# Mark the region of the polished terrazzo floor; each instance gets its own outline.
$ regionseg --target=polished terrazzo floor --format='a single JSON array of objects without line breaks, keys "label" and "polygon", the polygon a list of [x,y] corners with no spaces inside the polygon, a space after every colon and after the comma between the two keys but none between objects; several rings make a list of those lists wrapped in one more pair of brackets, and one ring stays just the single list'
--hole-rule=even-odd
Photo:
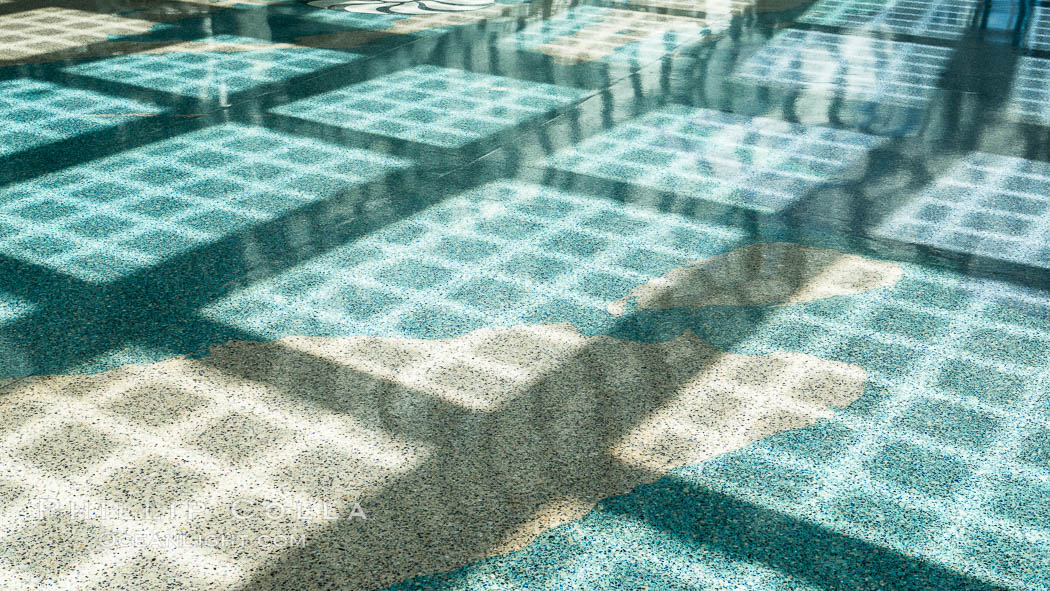
[{"label": "polished terrazzo floor", "polygon": [[1050,9],[1046,1],[907,0],[0,0],[0,589],[301,589],[473,589],[1045,590],[1050,584]]}]

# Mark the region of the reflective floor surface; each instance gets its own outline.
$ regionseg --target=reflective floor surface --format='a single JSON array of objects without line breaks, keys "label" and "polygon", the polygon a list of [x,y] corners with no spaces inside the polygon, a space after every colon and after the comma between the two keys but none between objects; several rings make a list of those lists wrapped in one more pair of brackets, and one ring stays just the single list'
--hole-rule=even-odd
[{"label": "reflective floor surface", "polygon": [[301,589],[1048,589],[1050,575],[1050,3],[1012,0],[317,0],[0,0],[0,589]]}]

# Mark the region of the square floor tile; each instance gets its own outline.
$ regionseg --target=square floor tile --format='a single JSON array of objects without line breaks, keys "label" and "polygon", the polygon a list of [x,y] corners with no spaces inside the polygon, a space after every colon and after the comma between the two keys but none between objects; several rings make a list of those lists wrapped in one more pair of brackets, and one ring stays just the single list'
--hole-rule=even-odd
[{"label": "square floor tile", "polygon": [[[551,114],[581,98],[587,91],[433,66],[418,66],[346,88],[316,96],[273,109],[273,112],[353,130],[447,148],[458,148],[483,139],[527,121]],[[415,97],[399,96],[397,91],[414,92]]]},{"label": "square floor tile", "polygon": [[978,4],[977,0],[935,0],[931,2],[916,0],[820,0],[798,21],[826,26],[843,27],[847,29],[945,39],[957,39],[963,36],[969,27]]},{"label": "square floor tile", "polygon": [[1042,5],[1034,7],[1031,18],[1027,37],[1025,42],[1026,46],[1032,49],[1050,51],[1050,6]]},{"label": "square floor tile", "polygon": [[90,91],[68,88],[54,83],[24,78],[0,81],[0,119],[4,122],[0,130],[0,157],[52,143],[76,137],[83,134],[112,127],[140,116],[159,113],[160,109],[155,106],[131,100],[109,96]]},{"label": "square floor tile", "polygon": [[[247,91],[257,87],[315,73],[361,59],[362,55],[341,51],[308,48],[270,47],[257,39],[221,35],[207,40],[200,51],[190,49],[160,53],[142,53],[110,57],[66,68],[70,73],[206,100],[225,99],[234,94]],[[226,43],[231,49],[227,51],[216,50]]]},{"label": "square floor tile", "polygon": [[643,63],[657,60],[684,44],[697,41],[711,34],[713,28],[720,30],[726,27],[720,22],[714,26],[702,19],[646,12],[584,6],[572,9],[561,15],[532,24],[516,35],[506,38],[502,43],[524,50],[546,54],[554,58],[555,62],[569,65],[593,61]]},{"label": "square floor tile", "polygon": [[937,179],[930,188],[916,196],[886,218],[874,231],[877,236],[941,249],[957,253],[976,255],[1046,268],[1050,267],[1050,164],[1010,157],[978,153],[973,153],[963,158]]},{"label": "square floor tile", "polygon": [[823,184],[834,180],[836,174],[864,160],[867,152],[880,142],[879,138],[863,134],[788,123],[762,118],[752,118],[709,110],[672,106],[618,126],[553,155],[543,162],[548,167],[721,203],[767,212],[780,210]]},{"label": "square floor tile", "polygon": [[[123,152],[22,183],[0,188],[0,224],[11,230],[0,237],[0,253],[45,266],[93,283],[109,281],[278,217],[305,205],[345,194],[348,189],[408,167],[408,161],[361,150],[343,148],[313,140],[239,124],[224,124]],[[222,153],[229,158],[207,158],[197,161],[180,157],[187,153]],[[315,156],[310,164],[297,161],[303,151]]]},{"label": "square floor tile", "polygon": [[1041,125],[1050,126],[1050,59],[1022,56],[1018,60],[1006,108],[1008,119]]},{"label": "square floor tile", "polygon": [[760,86],[796,88],[838,94],[853,100],[921,107],[928,103],[951,56],[952,50],[948,48],[813,31],[788,30],[775,36],[735,72],[734,80]]}]

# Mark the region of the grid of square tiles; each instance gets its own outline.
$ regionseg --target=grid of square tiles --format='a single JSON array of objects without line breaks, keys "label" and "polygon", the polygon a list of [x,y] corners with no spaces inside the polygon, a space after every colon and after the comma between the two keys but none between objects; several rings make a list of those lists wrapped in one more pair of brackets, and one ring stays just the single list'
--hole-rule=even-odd
[{"label": "grid of square tiles", "polygon": [[802,0],[611,0],[616,4],[620,4],[694,12],[705,12],[708,16],[715,15],[730,15],[752,13],[779,12],[789,10],[806,3]]},{"label": "grid of square tiles", "polygon": [[[1044,426],[1050,418],[1050,310],[1044,295],[993,282],[970,281],[957,275],[909,267],[901,283],[890,289],[799,306],[782,306],[764,315],[752,336],[733,346],[734,351],[755,354],[792,350],[863,365],[873,388],[861,403],[816,427],[779,435],[737,454],[675,473],[692,483],[691,469],[705,472],[697,485],[728,489],[732,495],[871,543],[942,563],[971,574],[976,563],[981,578],[1013,587],[1024,587],[1024,570],[1031,564],[1047,564],[1050,526],[1022,501],[1029,495],[1039,496],[1050,473]],[[461,203],[471,211],[451,210],[427,221],[444,221],[456,236],[476,222],[470,217],[501,210],[472,196]],[[591,516],[571,527],[592,531],[594,549],[623,544],[635,529],[594,532]],[[533,195],[529,209],[555,206],[554,193],[500,183],[483,190]],[[725,580],[726,572],[742,564],[699,558],[699,568],[713,570],[712,580]],[[651,234],[637,240],[647,248],[656,243],[671,253],[697,256],[669,246],[667,235]],[[988,548],[1027,548],[1029,563],[982,550],[981,543]],[[578,583],[575,562],[554,561],[545,567]],[[494,560],[509,564],[511,572],[527,563],[530,550]],[[426,229],[403,232],[417,250],[431,240]],[[673,215],[633,219],[640,227],[658,228]],[[587,225],[622,234],[608,219],[594,216]],[[634,554],[610,551],[606,562]],[[569,531],[564,528],[548,535],[555,540]],[[297,303],[278,300],[278,305],[291,309]],[[1004,487],[1002,469],[1014,480]],[[474,251],[485,252],[495,247],[480,244]],[[604,203],[598,209],[625,213]],[[493,562],[468,567],[483,570]],[[331,275],[315,268],[318,278]],[[436,308],[450,305],[438,298]],[[488,577],[468,580],[491,583]],[[680,552],[666,557],[681,560]],[[465,251],[459,244],[448,250]]]},{"label": "grid of square tiles", "polygon": [[[1026,566],[1013,556],[987,552],[988,548],[1029,547],[1031,564],[1048,563],[1050,556],[1044,549],[1050,534],[1046,519],[1031,519],[1022,499],[1040,497],[1050,474],[1044,427],[1050,418],[1050,309],[1043,293],[989,281],[972,281],[947,273],[911,272],[887,295],[853,298],[837,306],[829,303],[787,308],[773,315],[739,347],[760,352],[789,349],[863,365],[877,394],[877,406],[855,405],[819,428],[819,434],[800,433],[761,442],[754,453],[696,468],[705,478],[730,492],[793,515],[799,514],[874,544],[949,561],[953,568],[979,566],[983,578],[1012,586],[1025,586]],[[818,495],[797,496],[816,487]]]},{"label": "grid of square tiles", "polygon": [[315,140],[294,138],[263,129],[234,124],[225,124],[135,149],[23,183],[0,188],[0,252],[88,280],[104,282],[155,264],[173,255],[213,241],[312,202],[322,200],[358,184],[407,167],[409,162],[369,152],[338,148]]},{"label": "grid of square tiles", "polygon": [[911,106],[923,106],[928,103],[951,56],[952,49],[910,43],[880,40],[866,37],[833,34],[811,31],[789,30],[775,36],[735,72],[734,80],[760,85],[807,89],[837,93],[851,99]]},{"label": "grid of square tiles", "polygon": [[[571,9],[561,15],[534,23],[515,35],[504,39],[503,43],[522,49],[547,54],[560,63],[573,64],[597,60],[636,63],[640,61],[656,61],[686,43],[696,41],[711,33],[712,26],[705,20],[652,13],[585,6]],[[723,24],[714,26],[719,29],[724,28]]]},{"label": "grid of square tiles", "polygon": [[875,231],[876,235],[957,252],[977,255],[1050,269],[1050,164],[1009,157],[971,152],[925,191],[887,218]]},{"label": "grid of square tiles", "polygon": [[1050,126],[1050,59],[1023,56],[1018,58],[1018,62],[1007,105],[1007,114],[1010,119]]},{"label": "grid of square tiles", "polygon": [[918,0],[821,0],[798,20],[804,22],[874,32],[958,40],[969,26],[978,5],[977,0],[936,0],[932,3]]},{"label": "grid of square tiles", "polygon": [[[941,450],[946,449],[954,453],[959,446],[964,447],[969,446],[964,437],[957,437],[955,443],[948,444],[948,447],[937,447],[945,445],[937,441],[938,436],[926,435],[918,435],[908,440],[911,441],[918,441],[923,445],[928,444],[935,450]],[[928,508],[939,509],[943,508],[943,504],[936,501],[932,502],[920,494],[913,494],[909,497],[907,492],[903,498],[913,498],[921,508]],[[983,373],[982,375],[986,374],[990,366],[986,362],[963,353],[961,356],[965,365],[973,365],[982,368]],[[1019,338],[1027,338],[1031,334],[1022,330],[1012,329],[1008,329],[1005,334],[1009,336],[1016,336]],[[977,402],[967,401],[981,412],[994,412],[989,409],[984,407],[981,402]],[[1027,470],[1024,473],[1030,476],[1040,476],[1043,474],[1039,470],[1026,467],[1021,470]],[[949,375],[955,375],[951,372],[945,370],[936,374],[940,376]],[[1002,327],[994,326],[988,326],[988,330],[997,330]],[[1008,415],[1000,415],[999,418],[1004,420],[1012,418]],[[1018,375],[1025,375],[1015,368],[1011,371],[1018,371]],[[1000,366],[996,366],[998,372],[1004,369]],[[430,240],[437,240],[436,235]],[[895,342],[891,337],[888,342]],[[1029,527],[1029,529],[1024,531],[1029,532],[1033,528]],[[882,477],[886,477],[886,473],[882,473]],[[1006,506],[1014,506],[1017,504],[1011,505],[1006,504]],[[1004,523],[1013,523],[1008,520]],[[914,343],[916,348],[920,345]],[[934,405],[940,407],[940,403]],[[953,359],[953,361],[958,361],[958,359]],[[985,522],[977,522],[982,523],[988,524]],[[974,309],[979,309],[979,306]]]},{"label": "grid of square tiles", "polygon": [[572,104],[584,96],[587,91],[433,66],[419,66],[275,108],[273,112],[354,130],[446,148],[462,147]]},{"label": "grid of square tiles", "polygon": [[1026,46],[1032,49],[1050,51],[1050,6],[1041,5],[1035,7],[1032,13],[1027,37],[1025,42]]},{"label": "grid of square tiles", "polygon": [[202,310],[207,318],[268,338],[284,334],[375,334],[443,338],[485,326],[507,326],[557,319],[583,327],[616,320],[606,313],[607,304],[678,263],[722,251],[743,238],[744,232],[713,224],[701,224],[676,215],[660,214],[530,184],[502,180],[448,199],[423,212],[287,272],[233,294]]},{"label": "grid of square tiles", "polygon": [[26,11],[0,15],[0,63],[7,62],[19,63],[33,60],[43,55],[61,52],[95,43],[104,42],[111,36],[142,34],[147,32],[156,24],[151,21],[127,18],[115,15],[51,6]]},{"label": "grid of square tiles", "polygon": [[[324,502],[334,516],[346,517],[351,511],[345,500],[362,492],[332,485],[310,486],[310,479],[325,482],[322,464],[369,466],[355,486],[376,486],[383,479],[414,468],[427,454],[427,443],[408,443],[344,414],[322,411],[304,402],[268,394],[264,388],[205,364],[169,364],[167,372],[133,367],[115,371],[124,374],[78,379],[75,388],[63,389],[50,380],[47,388],[35,377],[5,387],[6,410],[0,418],[0,543],[7,549],[0,557],[0,585],[11,591],[40,588],[77,589],[115,579],[132,589],[170,588],[173,580],[195,589],[228,589],[243,581],[245,574],[291,545],[293,538],[321,530],[327,523],[319,505]],[[267,506],[283,510],[277,518],[263,511]]]},{"label": "grid of square tiles", "polygon": [[766,212],[780,210],[819,186],[835,180],[836,175],[863,161],[868,151],[882,140],[873,136],[831,129],[793,124],[762,118],[752,118],[710,110],[671,106],[626,123],[549,157],[543,164],[553,168]]},{"label": "grid of square tiles", "polygon": [[358,60],[363,56],[348,52],[308,48],[272,47],[255,39],[224,35],[219,35],[203,40],[211,44],[229,44],[233,48],[228,52],[200,51],[182,51],[158,54],[135,54],[111,57],[65,68],[69,72],[94,78],[139,86],[165,92],[202,99],[225,99],[231,94],[246,91],[264,84],[287,80]]},{"label": "grid of square tiles", "polygon": [[157,107],[131,100],[111,97],[88,91],[68,88],[53,83],[24,78],[0,81],[0,118],[3,122],[0,132],[0,157],[53,142],[71,138],[82,134],[116,125],[130,116],[154,114],[160,111]]}]

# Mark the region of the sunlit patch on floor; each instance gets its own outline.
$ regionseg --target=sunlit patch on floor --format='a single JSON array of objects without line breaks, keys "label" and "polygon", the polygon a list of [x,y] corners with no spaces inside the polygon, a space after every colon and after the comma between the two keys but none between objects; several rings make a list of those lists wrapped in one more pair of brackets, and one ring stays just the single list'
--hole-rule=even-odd
[{"label": "sunlit patch on floor", "polygon": [[614,4],[667,9],[689,12],[702,12],[709,16],[772,12],[779,12],[789,10],[805,4],[805,0],[612,0]]},{"label": "sunlit patch on floor", "polygon": [[314,140],[299,138],[237,124],[226,124],[162,141],[0,189],[0,253],[51,268],[91,282],[104,283],[154,265],[173,256],[220,239],[226,235],[344,192],[347,186],[362,184],[407,167],[408,161],[366,151],[340,148]]},{"label": "sunlit patch on floor", "polygon": [[1038,5],[1033,7],[1026,43],[1027,47],[1038,50],[1046,50],[1050,51],[1050,6],[1042,5]]},{"label": "sunlit patch on floor", "polygon": [[[180,359],[152,366],[129,366],[104,374],[74,377],[54,376],[32,378],[3,387],[4,412],[0,417],[0,483],[20,482],[10,497],[0,496],[4,516],[0,536],[7,548],[19,548],[0,559],[0,578],[8,589],[28,588],[42,582],[79,587],[120,574],[123,583],[142,590],[171,577],[197,580],[201,588],[228,588],[266,559],[306,533],[323,528],[334,516],[348,517],[357,497],[417,467],[428,456],[429,444],[393,436],[362,415],[355,418],[334,410],[324,410],[305,399],[285,399],[282,384],[253,383],[251,376],[238,374],[240,363],[255,364],[234,345],[227,356],[217,350],[211,364]],[[139,560],[142,553],[163,556],[164,560]]]},{"label": "sunlit patch on floor", "polygon": [[509,78],[429,66],[419,66],[276,108],[272,112],[354,130],[446,148],[462,147],[542,116],[550,116],[586,93],[582,90],[537,83],[528,83]]},{"label": "sunlit patch on floor", "polygon": [[275,45],[248,38],[226,35],[217,35],[206,40],[193,43],[166,46],[135,45],[130,48],[138,52],[128,55],[117,55],[89,63],[68,67],[65,71],[98,79],[124,83],[201,99],[225,101],[237,94],[246,92],[261,86],[312,74],[336,66],[359,60],[362,56],[353,53],[295,46],[287,44]]},{"label": "sunlit patch on floor", "polygon": [[1048,0],[810,0],[319,0],[366,12],[319,9],[285,0],[0,0],[0,505],[0,589],[316,591],[329,588],[534,589],[894,589],[1043,590],[1050,567],[1050,309],[1045,288],[1050,259],[1050,167],[1046,161]]},{"label": "sunlit patch on floor", "polygon": [[[521,548],[545,530],[582,516],[598,500],[656,479],[673,467],[700,461],[781,431],[807,426],[855,400],[864,390],[865,372],[858,367],[800,354],[753,356],[723,353],[689,333],[663,343],[637,343],[604,336],[586,337],[567,324],[484,330],[449,340],[291,337],[270,343],[236,342],[217,347],[206,357],[122,368],[92,376],[34,376],[7,386],[4,403],[26,414],[7,413],[0,448],[0,476],[17,478],[24,490],[8,501],[0,540],[30,534],[35,548],[49,539],[54,568],[45,568],[42,555],[16,556],[0,572],[7,581],[85,581],[116,568],[141,581],[177,572],[201,581],[205,588],[223,588],[238,578],[257,575],[276,551],[261,539],[310,539],[329,560],[340,556],[341,574],[353,589],[374,589],[417,575],[454,568],[476,559]],[[134,563],[141,551],[165,549],[165,562]],[[201,534],[224,543],[192,543]],[[90,519],[70,507],[92,507]],[[616,432],[640,422],[625,438]],[[372,520],[349,518],[355,509]],[[302,515],[302,506],[326,508]],[[338,523],[325,520],[326,511],[340,517]],[[58,535],[71,529],[82,536]]]},{"label": "sunlit patch on floor", "polygon": [[624,296],[631,288],[663,274],[682,262],[718,253],[738,245],[747,235],[737,228],[634,207],[525,182],[497,181],[447,198],[437,204],[374,233],[220,298],[200,311],[202,317],[270,340],[293,334],[328,336],[356,334],[442,338],[460,335],[485,326],[566,321],[592,332],[608,322],[607,303]]},{"label": "sunlit patch on floor", "polygon": [[118,120],[109,117],[152,115],[159,114],[161,110],[153,105],[132,100],[109,96],[90,91],[65,87],[57,84],[25,78],[18,78],[11,80],[0,81],[0,118],[5,122],[0,131],[0,157],[107,128],[119,124]]},{"label": "sunlit patch on floor", "polygon": [[[766,437],[783,430],[809,426],[819,418],[831,418],[831,408],[842,408],[856,400],[863,392],[866,373],[860,367],[828,361],[802,354],[782,353],[758,357],[726,355],[713,362],[686,388],[661,405],[613,447],[612,453],[627,464],[658,472],[685,465],[695,464],[716,455],[738,449],[748,442]],[[703,346],[690,332],[671,342],[676,343],[683,339],[695,346]]]},{"label": "sunlit patch on floor", "polygon": [[953,51],[949,48],[814,31],[788,30],[775,36],[737,70],[734,78],[747,83],[767,86],[795,88],[840,95],[850,99],[909,106],[924,106],[930,99]]},{"label": "sunlit patch on floor", "polygon": [[580,7],[571,9],[563,14],[531,25],[515,36],[506,38],[503,43],[552,56],[556,62],[569,65],[599,60],[632,61],[636,60],[653,61],[673,51],[680,45],[698,41],[711,34],[725,28],[725,23],[712,25],[707,21],[693,18],[605,8]]},{"label": "sunlit patch on floor", "polygon": [[156,23],[151,21],[61,7],[44,7],[36,9],[0,15],[0,63],[23,63],[44,59],[48,54],[67,51],[107,41],[110,36],[141,34],[150,31]]},{"label": "sunlit patch on floor", "polygon": [[[1050,349],[1049,308],[1042,291],[911,266],[893,288],[762,311],[761,321],[738,331],[729,325],[746,315],[718,314],[726,308],[712,308],[711,336],[722,334],[734,353],[764,354],[770,365],[784,348],[865,368],[867,390],[859,401],[808,428],[781,433],[706,462],[673,470],[664,479],[602,502],[585,517],[541,537],[521,552],[405,582],[393,589],[448,588],[465,591],[520,588],[550,581],[570,581],[575,588],[601,588],[611,580],[639,587],[656,582],[675,588],[685,581],[703,588],[729,589],[743,581],[760,589],[893,588],[905,577],[914,587],[988,590],[1037,588],[1050,556],[1037,542],[1048,534],[1034,500],[1045,497],[1046,453],[1041,427],[1050,419],[1047,354]],[[666,436],[696,437],[696,429],[659,425],[658,410],[652,428]],[[678,448],[645,450],[654,462]],[[682,413],[700,422],[712,403],[693,413]],[[284,569],[306,564],[302,559],[280,564]],[[831,372],[826,381],[836,383],[840,378]]]},{"label": "sunlit patch on floor", "polygon": [[[136,0],[119,5],[125,11],[116,14],[52,6],[0,15],[0,66],[8,65],[75,60],[129,54],[165,45],[161,42],[123,41],[121,37],[142,35],[153,31],[158,24],[207,14],[239,4],[271,4],[273,0],[181,0],[150,2]],[[184,47],[194,42],[176,44]]]},{"label": "sunlit patch on floor", "polygon": [[710,110],[672,106],[623,124],[555,154],[542,163],[552,168],[627,183],[763,212],[777,211],[864,161],[868,151],[882,141],[874,136],[812,126],[804,126],[763,118],[752,118]]},{"label": "sunlit patch on floor", "polygon": [[881,237],[904,240],[957,254],[978,255],[993,260],[1009,261],[1044,268],[1050,266],[1050,164],[1016,158],[971,152],[938,178],[933,186],[905,204],[886,219],[875,232]]},{"label": "sunlit patch on floor", "polygon": [[760,243],[738,249],[703,260],[686,263],[663,276],[631,290],[626,298],[609,305],[609,312],[620,316],[629,302],[643,309],[659,309],[724,305],[760,306],[787,303],[799,303],[837,296],[843,296],[894,285],[902,276],[902,269],[895,263],[876,261],[832,250],[787,243]]},{"label": "sunlit patch on floor", "polygon": [[1018,63],[1012,84],[1010,96],[1007,103],[1007,116],[1014,120],[1043,125],[1050,125],[1050,59],[1023,56],[1018,59]]},{"label": "sunlit patch on floor", "polygon": [[933,2],[923,2],[915,0],[892,0],[888,2],[873,0],[820,0],[798,21],[828,26],[844,27],[851,30],[856,30],[944,39],[957,39],[964,35],[971,22],[978,5],[978,0],[937,0]]}]

